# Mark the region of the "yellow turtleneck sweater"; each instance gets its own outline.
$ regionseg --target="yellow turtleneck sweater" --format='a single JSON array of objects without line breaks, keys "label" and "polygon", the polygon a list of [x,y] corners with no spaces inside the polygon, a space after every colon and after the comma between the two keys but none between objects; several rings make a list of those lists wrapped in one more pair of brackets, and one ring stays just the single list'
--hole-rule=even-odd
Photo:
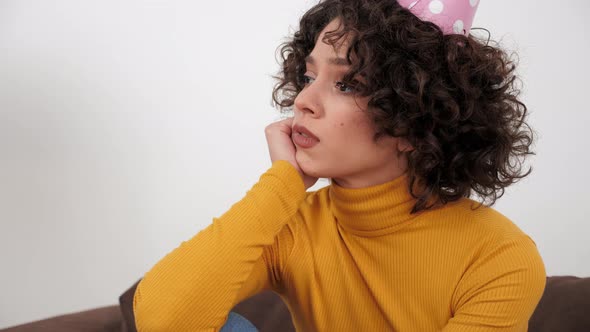
[{"label": "yellow turtleneck sweater", "polygon": [[231,307],[265,288],[275,290],[287,302],[297,331],[446,331],[526,331],[528,322],[542,294],[546,280],[544,265],[533,241],[508,219],[493,209],[483,206],[473,211],[478,202],[465,198],[436,209],[412,215],[410,211],[415,201],[409,194],[405,175],[384,184],[362,189],[346,189],[333,184],[316,192],[306,193],[300,175],[287,161],[278,161],[268,170],[245,196],[209,226],[165,256],[144,276],[135,293],[134,310],[138,331],[217,331],[223,326]]}]

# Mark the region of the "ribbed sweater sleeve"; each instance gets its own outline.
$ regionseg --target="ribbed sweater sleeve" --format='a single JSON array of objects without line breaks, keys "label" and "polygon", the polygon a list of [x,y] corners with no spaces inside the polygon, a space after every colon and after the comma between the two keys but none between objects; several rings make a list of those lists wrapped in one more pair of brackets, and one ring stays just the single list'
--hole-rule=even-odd
[{"label": "ribbed sweater sleeve", "polygon": [[[270,265],[277,259],[268,257],[267,249],[277,247],[275,241],[279,233],[298,209],[305,196],[305,187],[297,170],[286,161],[276,161],[272,166],[247,193],[243,199],[236,203],[220,217],[214,219],[212,224],[162,258],[144,277],[138,286],[134,298],[134,313],[138,331],[218,331],[224,323],[231,308],[241,300],[269,286],[269,277],[276,273]],[[277,253],[277,257],[283,257],[285,253]]]}]

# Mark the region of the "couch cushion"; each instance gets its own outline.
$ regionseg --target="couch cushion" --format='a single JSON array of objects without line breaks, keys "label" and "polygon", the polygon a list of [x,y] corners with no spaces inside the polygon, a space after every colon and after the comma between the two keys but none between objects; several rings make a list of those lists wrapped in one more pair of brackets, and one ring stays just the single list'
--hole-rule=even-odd
[{"label": "couch cushion", "polygon": [[123,321],[126,327],[129,332],[137,332],[134,316],[133,307],[133,300],[135,291],[141,279],[136,282],[128,289],[122,294],[120,295],[119,300]]},{"label": "couch cushion", "polygon": [[534,313],[529,322],[529,332],[578,331],[590,331],[590,278],[582,278],[571,276],[555,276],[548,277],[545,291]]},{"label": "couch cushion", "polygon": [[122,318],[120,309],[117,304],[112,306],[104,307],[45,319],[12,327],[2,330],[2,332],[29,332],[48,331],[71,332],[117,332],[126,331],[126,327],[122,325]]}]

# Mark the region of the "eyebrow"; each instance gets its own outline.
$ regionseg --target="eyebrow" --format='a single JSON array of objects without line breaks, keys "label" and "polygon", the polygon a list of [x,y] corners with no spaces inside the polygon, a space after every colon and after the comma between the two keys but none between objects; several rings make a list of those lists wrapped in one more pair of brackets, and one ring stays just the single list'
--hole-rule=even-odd
[{"label": "eyebrow", "polygon": [[[336,57],[333,57],[328,59],[328,63],[332,65],[341,66],[349,66],[352,64],[346,60],[348,59]],[[305,58],[305,62],[310,64],[315,65],[316,61],[315,58],[310,55],[309,55]]]}]

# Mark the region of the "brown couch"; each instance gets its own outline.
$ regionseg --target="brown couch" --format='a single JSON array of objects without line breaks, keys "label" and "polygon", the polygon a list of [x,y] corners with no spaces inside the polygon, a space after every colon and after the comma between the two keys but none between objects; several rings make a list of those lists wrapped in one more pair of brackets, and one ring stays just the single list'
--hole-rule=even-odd
[{"label": "brown couch", "polygon": [[[529,332],[590,332],[590,278],[581,278],[570,276],[556,276],[547,278],[547,284],[544,294],[529,323]],[[72,332],[129,332],[136,331],[133,318],[132,303],[133,296],[137,282],[119,297],[119,305],[115,305],[82,312],[55,317],[0,330],[4,332],[18,332],[49,331]],[[290,315],[287,308],[280,298],[274,292],[266,291],[240,303],[232,310],[247,318],[262,332],[278,331],[285,332],[294,331]]]}]

